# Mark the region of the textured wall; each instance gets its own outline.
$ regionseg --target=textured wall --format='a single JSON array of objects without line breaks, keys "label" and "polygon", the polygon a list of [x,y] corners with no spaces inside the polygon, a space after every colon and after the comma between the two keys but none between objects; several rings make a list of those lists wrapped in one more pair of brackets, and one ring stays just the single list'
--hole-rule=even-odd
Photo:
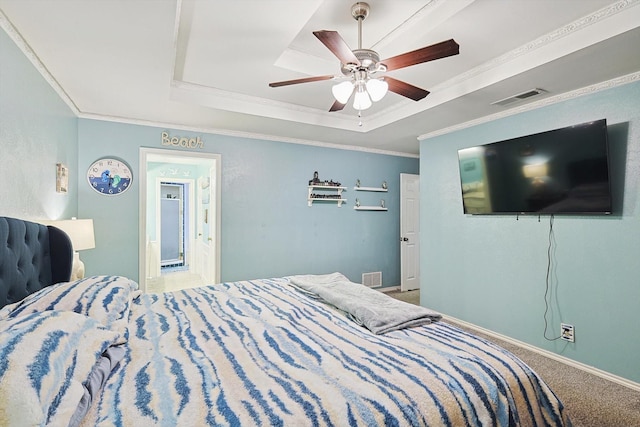
[{"label": "textured wall", "polygon": [[[205,151],[222,154],[221,280],[225,281],[306,273],[324,273],[340,271],[355,281],[360,281],[362,272],[383,271],[383,285],[400,285],[399,210],[399,173],[418,173],[419,159],[193,132],[169,130],[169,134],[187,137],[201,137]],[[81,254],[89,273],[115,273],[138,278],[138,243],[139,151],[140,147],[161,148],[161,132],[168,129],[81,119],[79,123],[79,169],[85,168],[102,155],[117,156],[128,162],[134,173],[134,184],[131,190],[117,197],[108,197],[95,193],[81,180],[79,188],[79,216],[94,218],[96,230],[96,248]],[[340,208],[335,204],[317,204],[307,207],[307,185],[316,170],[321,179],[333,179],[350,188],[345,195],[349,202]],[[365,204],[377,204],[384,197],[389,212],[355,211],[353,207],[356,196]],[[357,178],[365,186],[379,186],[386,180],[389,186],[389,193],[364,193],[352,191]]]},{"label": "textured wall", "polygon": [[[640,383],[640,370],[637,356],[640,352],[640,330],[637,319],[640,297],[640,102],[640,81],[438,137],[421,142],[421,198],[422,256],[421,303],[447,314]],[[550,218],[503,216],[467,216],[463,214],[457,156],[458,149],[602,118],[607,118],[610,149],[610,164],[615,214],[608,217],[556,216],[553,227],[555,236],[550,281],[548,337],[558,337],[561,322],[574,324],[577,342],[548,341],[543,338],[547,260]]]},{"label": "textured wall", "polygon": [[[77,205],[77,120],[72,112],[23,54],[5,32],[0,30],[0,215],[29,219],[50,219],[69,218],[76,215]],[[56,193],[56,165],[59,161],[66,164],[70,170],[69,191],[66,195]]]}]

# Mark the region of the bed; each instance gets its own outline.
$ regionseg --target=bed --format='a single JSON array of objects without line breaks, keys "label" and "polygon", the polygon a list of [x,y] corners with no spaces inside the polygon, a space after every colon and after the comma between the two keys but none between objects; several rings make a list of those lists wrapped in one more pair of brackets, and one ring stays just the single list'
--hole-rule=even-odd
[{"label": "bed", "polygon": [[[535,372],[508,351],[446,323],[431,312],[417,325],[405,328],[400,325],[384,330],[372,328],[361,313],[344,313],[349,307],[337,307],[303,284],[325,285],[337,283],[360,296],[363,285],[353,284],[338,274],[297,276],[224,283],[162,294],[142,294],[133,280],[117,276],[94,276],[72,282],[64,281],[37,290],[26,297],[0,308],[0,425],[165,426],[334,425],[531,426],[535,425],[566,426],[571,423],[561,402]],[[384,300],[380,305],[392,311],[401,302]],[[381,317],[374,307],[371,318]]]}]

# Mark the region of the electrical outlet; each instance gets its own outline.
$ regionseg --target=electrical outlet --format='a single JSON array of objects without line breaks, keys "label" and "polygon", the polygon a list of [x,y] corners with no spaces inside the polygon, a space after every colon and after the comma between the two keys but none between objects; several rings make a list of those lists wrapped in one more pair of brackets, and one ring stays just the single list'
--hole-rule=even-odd
[{"label": "electrical outlet", "polygon": [[574,326],[569,324],[561,323],[561,338],[564,340],[571,342],[575,342],[575,335]]}]

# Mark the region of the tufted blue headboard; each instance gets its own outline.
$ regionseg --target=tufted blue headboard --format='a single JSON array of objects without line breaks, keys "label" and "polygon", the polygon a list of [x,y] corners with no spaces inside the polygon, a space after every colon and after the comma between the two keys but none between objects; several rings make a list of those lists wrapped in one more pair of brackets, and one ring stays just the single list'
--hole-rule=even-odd
[{"label": "tufted blue headboard", "polygon": [[19,301],[28,295],[52,284],[70,280],[73,256],[72,245],[68,236],[62,231],[54,227],[8,217],[0,217],[0,308],[8,304]]}]

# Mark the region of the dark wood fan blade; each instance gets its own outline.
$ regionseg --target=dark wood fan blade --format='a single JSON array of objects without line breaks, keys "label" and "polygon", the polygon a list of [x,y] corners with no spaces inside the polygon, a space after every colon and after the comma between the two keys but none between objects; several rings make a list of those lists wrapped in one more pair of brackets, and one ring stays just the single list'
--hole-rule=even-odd
[{"label": "dark wood fan blade", "polygon": [[360,62],[337,31],[322,30],[312,32],[343,64],[353,64],[360,65]]},{"label": "dark wood fan blade", "polygon": [[318,76],[291,80],[276,82],[269,83],[269,87],[279,87],[289,85],[304,83],[320,81],[333,79],[335,77],[332,75],[325,75],[323,76]]},{"label": "dark wood fan blade", "polygon": [[459,54],[459,45],[452,39],[419,49],[389,58],[380,62],[386,66],[388,71],[394,70],[422,63],[442,58]]},{"label": "dark wood fan blade", "polygon": [[402,81],[386,76],[385,75],[384,79],[388,84],[388,90],[411,99],[415,101],[418,101],[426,97],[430,92]]},{"label": "dark wood fan blade", "polygon": [[342,110],[345,106],[347,104],[343,104],[336,100],[331,107],[329,111],[329,112],[333,112]]}]

